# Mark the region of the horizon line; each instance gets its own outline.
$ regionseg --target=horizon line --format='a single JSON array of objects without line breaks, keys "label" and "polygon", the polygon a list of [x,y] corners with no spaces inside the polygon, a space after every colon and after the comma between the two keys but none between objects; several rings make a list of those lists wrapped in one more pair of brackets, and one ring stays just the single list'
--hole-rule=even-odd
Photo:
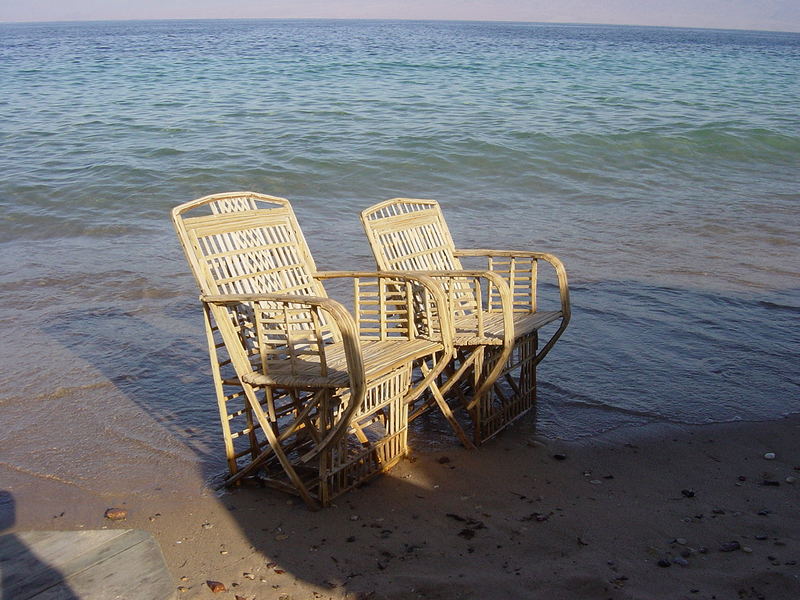
[{"label": "horizon line", "polygon": [[397,18],[333,17],[181,17],[147,18],[105,19],[66,19],[54,20],[0,21],[0,25],[17,25],[87,23],[121,23],[144,22],[185,21],[337,21],[410,22],[473,23],[497,23],[541,25],[582,26],[617,27],[635,27],[661,29],[683,29],[713,31],[726,31],[800,34],[800,30],[768,29],[757,29],[742,27],[710,27],[679,25],[661,25],[626,23],[565,22],[559,21],[537,21],[496,19],[471,19]]}]

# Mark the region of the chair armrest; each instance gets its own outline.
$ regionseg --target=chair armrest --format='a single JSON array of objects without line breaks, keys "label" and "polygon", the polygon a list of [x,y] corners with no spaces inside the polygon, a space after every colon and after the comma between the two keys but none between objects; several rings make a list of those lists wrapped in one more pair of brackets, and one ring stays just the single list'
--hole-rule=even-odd
[{"label": "chair armrest", "polygon": [[554,255],[549,253],[530,251],[483,249],[457,249],[454,256],[482,256],[490,259],[495,257],[512,259],[517,258],[526,258],[534,260],[543,260],[549,263],[553,268],[556,274],[559,290],[561,307],[561,311],[565,321],[569,321],[571,313],[568,282],[565,268],[561,260]]},{"label": "chair armrest", "polygon": [[[433,298],[436,306],[448,306],[447,299],[443,291],[433,278],[416,272],[372,271],[319,271],[312,275],[319,279],[350,278],[355,279],[368,278],[383,279],[406,282],[422,286]],[[453,352],[453,327],[450,317],[449,311],[437,311],[435,316],[439,322],[439,329],[442,343],[447,353]]]},{"label": "chair armrest", "polygon": [[[313,451],[303,456],[304,461],[310,460],[330,445],[335,443],[346,433],[354,414],[361,408],[366,396],[366,376],[357,327],[352,315],[342,304],[332,299],[324,297],[292,295],[288,294],[224,294],[222,295],[201,295],[200,300],[207,304],[220,307],[251,302],[269,302],[290,305],[294,308],[305,306],[318,308],[330,316],[341,334],[350,382],[351,398],[346,408],[342,413],[337,423],[317,445]],[[237,371],[252,368],[246,357],[241,356],[233,362]],[[221,320],[215,317],[219,326]]]},{"label": "chair armrest", "polygon": [[[407,271],[401,271],[397,273],[410,274],[428,277],[434,280],[447,279],[484,279],[497,290],[500,301],[501,310],[503,317],[503,334],[504,346],[511,347],[514,339],[513,312],[513,300],[510,289],[505,279],[496,273],[486,270],[472,270],[457,269],[451,270]],[[447,299],[451,314],[455,312],[454,300],[452,296],[455,290],[450,284],[446,289],[450,292]],[[482,316],[478,310],[478,323],[479,335],[483,335],[482,326]]]}]

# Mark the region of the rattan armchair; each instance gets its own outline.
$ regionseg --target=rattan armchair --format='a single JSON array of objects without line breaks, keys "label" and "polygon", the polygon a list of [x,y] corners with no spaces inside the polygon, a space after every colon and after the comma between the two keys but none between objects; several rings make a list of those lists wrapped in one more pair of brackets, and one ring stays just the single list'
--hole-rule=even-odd
[{"label": "rattan armchair", "polygon": [[[447,296],[454,332],[455,356],[445,371],[439,389],[457,407],[462,407],[469,416],[474,444],[481,444],[536,406],[536,366],[548,353],[565,330],[570,319],[569,289],[564,265],[552,254],[525,251],[457,250],[437,201],[399,198],[382,202],[364,210],[361,219],[379,269],[390,271],[411,272],[436,278]],[[558,304],[543,310],[538,306],[539,270],[540,262],[551,266],[558,286]],[[460,259],[465,257],[483,257],[485,268],[474,270],[464,269]],[[540,331],[546,328],[550,337],[539,347]],[[464,433],[456,428],[456,432],[463,441]]]},{"label": "rattan armchair", "polygon": [[[370,272],[318,272],[288,200],[250,192],[236,192],[209,196],[175,207],[171,216],[200,291],[229,472],[226,483],[232,485],[244,477],[258,476],[268,484],[299,495],[312,508],[328,505],[334,497],[392,467],[407,451],[408,405],[425,392],[433,393],[447,406],[433,383],[453,354],[450,317],[436,307],[447,303],[437,283],[424,276]],[[351,277],[355,292],[355,315],[325,294],[323,279]]]}]

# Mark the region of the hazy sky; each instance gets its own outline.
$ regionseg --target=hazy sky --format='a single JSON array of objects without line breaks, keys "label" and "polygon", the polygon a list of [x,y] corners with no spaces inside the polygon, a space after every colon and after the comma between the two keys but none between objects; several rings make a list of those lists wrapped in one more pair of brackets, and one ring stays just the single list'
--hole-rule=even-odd
[{"label": "hazy sky", "polygon": [[800,32],[800,0],[453,0],[83,0],[0,0],[0,21],[35,21],[194,18],[379,18],[402,19],[503,20],[516,21],[659,25],[695,27],[761,29]]}]

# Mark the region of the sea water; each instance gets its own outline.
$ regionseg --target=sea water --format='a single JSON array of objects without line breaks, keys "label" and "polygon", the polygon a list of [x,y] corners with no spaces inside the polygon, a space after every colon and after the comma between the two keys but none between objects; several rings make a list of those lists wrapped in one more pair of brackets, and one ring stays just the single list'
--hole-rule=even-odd
[{"label": "sea water", "polygon": [[[167,216],[173,206],[206,194],[247,189],[290,198],[320,268],[372,268],[373,262],[357,218],[360,209],[397,195],[438,199],[458,246],[526,249],[553,252],[567,264],[574,316],[569,329],[539,369],[538,434],[574,440],[623,426],[775,419],[800,410],[800,33],[512,23],[264,20],[0,24],[0,422],[0,465],[13,472],[89,489],[101,485],[147,486],[149,471],[190,467],[209,475],[224,470],[221,439],[196,289]],[[436,426],[416,432],[418,446],[456,443]]]}]

